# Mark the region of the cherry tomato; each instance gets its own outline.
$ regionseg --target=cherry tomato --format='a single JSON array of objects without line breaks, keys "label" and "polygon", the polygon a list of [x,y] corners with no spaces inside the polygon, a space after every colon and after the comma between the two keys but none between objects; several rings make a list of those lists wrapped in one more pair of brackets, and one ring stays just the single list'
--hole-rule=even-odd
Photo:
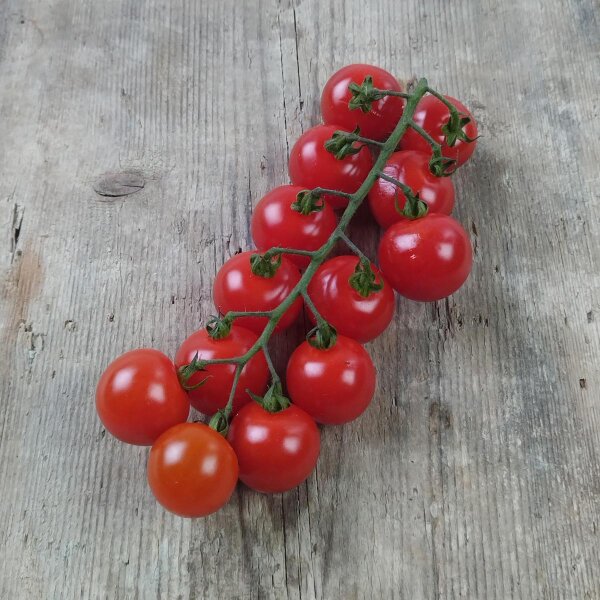
[{"label": "cherry tomato", "polygon": [[472,247],[468,236],[462,226],[450,216],[439,214],[429,214],[422,218],[398,222],[388,229],[381,240],[379,248],[379,264],[384,275],[398,293],[413,300],[422,301],[435,301],[446,297],[453,293],[466,281],[472,267]]},{"label": "cherry tomato", "polygon": [[343,130],[352,131],[358,126],[363,137],[384,141],[393,131],[402,115],[404,105],[404,101],[401,97],[393,96],[387,96],[373,103],[369,112],[365,113],[358,109],[351,110],[348,105],[353,96],[347,87],[352,83],[362,84],[366,76],[371,75],[374,88],[398,91],[402,91],[402,87],[394,76],[381,68],[363,64],[350,64],[333,74],[324,87],[321,99],[321,113],[326,124],[341,125]]},{"label": "cherry tomato", "polygon": [[[449,215],[453,211],[455,197],[454,186],[450,177],[437,177],[431,173],[429,166],[429,155],[415,151],[401,151],[393,154],[384,167],[383,172],[410,187],[428,207],[430,213],[441,213]],[[380,226],[386,228],[399,221],[407,220],[396,208],[396,195],[400,211],[404,208],[406,199],[403,192],[391,182],[378,178],[372,188],[368,197],[370,209]]]},{"label": "cherry tomato", "polygon": [[[364,147],[356,154],[348,156],[340,160],[325,149],[324,143],[330,139],[336,130],[345,130],[343,126],[333,125],[318,125],[308,130],[300,137],[291,150],[289,162],[289,172],[292,183],[305,189],[312,189],[318,187],[337,190],[348,193],[354,193],[361,185],[372,167],[372,158],[368,149]],[[348,199],[333,195],[325,195],[324,198],[334,209],[343,208],[348,205]]]},{"label": "cherry tomato", "polygon": [[228,502],[235,488],[238,477],[238,462],[234,451],[224,437],[203,423],[184,423],[171,428],[160,436],[151,449],[147,467],[147,476],[150,487],[158,502],[169,511],[184,517],[202,517],[217,511]]},{"label": "cherry tomato", "polygon": [[[319,248],[327,241],[337,224],[335,213],[329,204],[325,203],[322,209],[305,215],[291,208],[296,199],[296,195],[306,188],[296,186],[286,185],[276,188],[263,197],[254,210],[251,222],[251,231],[253,240],[257,248],[263,252],[277,246],[311,251]],[[305,268],[310,263],[310,257],[298,255],[289,254],[285,256],[300,268]]]},{"label": "cherry tomato", "polygon": [[320,433],[313,419],[304,411],[293,405],[279,412],[270,413],[255,401],[244,406],[233,419],[230,425],[228,438],[238,458],[240,469],[239,477],[247,486],[259,492],[268,493],[284,492],[297,486],[305,480],[315,468],[320,450]]},{"label": "cherry tomato", "polygon": [[[414,122],[432,136],[434,140],[442,145],[442,155],[458,162],[453,166],[458,167],[466,162],[474,152],[477,141],[467,142],[459,140],[451,147],[445,143],[442,128],[449,120],[450,112],[442,101],[431,95],[426,95],[418,104],[413,117]],[[400,148],[404,150],[415,150],[423,152],[430,156],[432,152],[429,144],[424,138],[410,127],[401,139]],[[457,109],[462,114],[472,119],[463,129],[469,138],[477,138],[477,126],[473,117],[466,107],[459,101],[449,96],[445,96]]]},{"label": "cherry tomato", "polygon": [[[295,265],[283,257],[279,268],[273,277],[264,277],[253,273],[251,268],[250,257],[257,252],[247,251],[236,255],[229,259],[218,272],[214,282],[213,291],[213,299],[218,310],[224,315],[229,311],[269,311],[280,305],[288,296],[300,279],[300,273]],[[274,331],[281,331],[293,323],[301,313],[303,304],[299,296],[282,317]],[[236,323],[260,334],[268,322],[267,317],[242,317],[236,320]]]},{"label": "cherry tomato", "polygon": [[96,389],[96,409],[103,424],[112,435],[124,442],[139,445],[151,445],[164,431],[177,424],[187,421],[190,408],[188,398],[179,383],[175,367],[167,356],[155,349],[138,349],[123,354],[111,363],[102,374]]},{"label": "cherry tomato", "polygon": [[[308,286],[308,294],[323,318],[336,328],[337,332],[363,343],[370,341],[382,333],[389,324],[394,314],[395,302],[393,289],[385,280],[377,268],[373,264],[371,267],[376,277],[376,282],[383,283],[383,289],[371,292],[366,298],[352,287],[350,280],[359,261],[358,257],[346,255],[333,258],[325,262],[317,271]],[[315,322],[313,312],[307,311],[311,320]]]},{"label": "cherry tomato", "polygon": [[375,390],[376,374],[375,368],[367,351],[353,339],[338,334],[335,344],[330,349],[318,349],[305,341],[294,351],[288,362],[286,378],[289,395],[293,403],[304,410],[320,424],[341,424],[351,421],[364,412],[371,402]]},{"label": "cherry tomato", "polygon": [[[175,359],[175,365],[179,368],[192,362],[196,354],[199,360],[236,357],[245,354],[257,340],[257,334],[234,323],[228,336],[221,339],[213,339],[205,329],[198,330],[185,340],[178,350]],[[193,374],[186,383],[191,387],[205,380],[201,386],[187,392],[191,403],[196,409],[207,415],[212,415],[227,404],[234,377],[236,367],[232,364],[216,364],[207,366],[205,370]],[[269,379],[269,369],[262,349],[244,366],[234,395],[233,410],[234,414],[251,399],[246,389],[258,395],[262,395],[266,390]]]}]

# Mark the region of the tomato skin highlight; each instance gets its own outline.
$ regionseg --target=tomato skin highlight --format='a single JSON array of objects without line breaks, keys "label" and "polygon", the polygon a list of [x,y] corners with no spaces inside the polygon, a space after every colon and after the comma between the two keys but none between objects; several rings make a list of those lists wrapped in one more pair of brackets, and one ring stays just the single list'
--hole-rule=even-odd
[{"label": "tomato skin highlight", "polygon": [[171,427],[187,420],[190,408],[189,402],[185,393],[179,383],[175,367],[171,360],[161,352],[153,349],[137,349],[121,355],[110,364],[101,375],[96,391],[96,407],[98,415],[104,426],[113,436],[126,443],[137,445],[151,445],[165,431]]},{"label": "tomato skin highlight", "polygon": [[[251,271],[250,257],[258,252],[248,251],[233,256],[221,268],[217,274],[213,286],[213,298],[216,306],[220,313],[224,315],[229,311],[268,311],[274,309],[286,299],[301,277],[299,270],[295,265],[283,257],[279,268],[274,276],[269,278],[256,275]],[[303,304],[302,298],[298,297],[284,314],[275,328],[276,332],[283,330],[292,324],[301,313]],[[236,320],[236,324],[247,328],[258,334],[262,332],[268,321],[267,317],[242,317]]]},{"label": "tomato skin highlight", "polygon": [[[323,209],[306,215],[302,214],[291,208],[299,192],[306,189],[298,186],[284,185],[273,189],[260,200],[253,212],[251,222],[251,235],[256,246],[262,253],[273,247],[284,247],[303,250],[313,251],[319,248],[327,241],[337,224],[335,213],[329,204],[325,203]],[[286,258],[292,262],[299,268],[306,268],[310,262],[310,257],[300,255],[286,254]]]},{"label": "tomato skin highlight", "polygon": [[224,437],[203,423],[185,423],[173,427],[160,436],[151,449],[147,466],[147,476],[149,485],[155,497],[161,505],[169,511],[183,517],[193,518],[206,516],[218,510],[229,501],[237,483],[239,469],[236,455]]},{"label": "tomato skin highlight", "polygon": [[[367,298],[360,295],[351,285],[349,281],[360,259],[353,255],[342,255],[328,260],[320,266],[308,286],[308,294],[323,318],[336,328],[338,333],[365,344],[378,336],[387,328],[393,317],[395,308],[395,299],[393,289],[374,264],[371,265],[378,281],[383,281],[383,289],[371,292]],[[317,323],[313,313],[307,308],[308,316],[312,322]]]},{"label": "tomato skin highlight", "polygon": [[[236,357],[245,354],[257,340],[258,336],[250,330],[234,323],[228,336],[221,339],[213,339],[205,329],[197,330],[185,340],[176,353],[175,362],[177,369],[192,362],[196,354],[199,360]],[[235,364],[215,364],[206,366],[204,371],[196,372],[187,382],[188,386],[194,386],[206,379],[200,387],[187,391],[190,402],[195,409],[209,416],[226,406],[232,385],[236,368]],[[264,353],[261,349],[243,368],[234,397],[233,406],[233,414],[252,399],[245,390],[249,390],[258,395],[262,395],[267,389],[269,378],[269,372]]]},{"label": "tomato skin highlight", "polygon": [[[463,165],[472,155],[476,147],[477,141],[467,142],[459,140],[450,148],[445,142],[442,127],[449,121],[450,111],[441,100],[431,95],[425,95],[418,104],[413,117],[413,121],[420,126],[437,142],[442,145],[442,155],[457,161],[453,168]],[[405,150],[416,150],[431,156],[432,152],[431,147],[427,141],[413,129],[409,127],[400,141],[400,149]],[[478,134],[477,125],[471,113],[460,101],[447,95],[444,97],[455,106],[460,113],[471,118],[470,122],[463,129],[469,138],[476,138]]]},{"label": "tomato skin highlight", "polygon": [[[454,207],[455,195],[454,185],[450,177],[437,177],[431,173],[429,166],[429,156],[422,152],[406,150],[394,153],[387,162],[383,172],[410,187],[428,207],[429,213],[441,213],[450,215]],[[408,219],[396,210],[396,194],[397,194],[399,209],[403,209],[406,202],[405,194],[394,184],[383,179],[378,178],[368,195],[369,208],[379,224],[384,229],[399,221]]]},{"label": "tomato skin highlight", "polygon": [[439,214],[429,214],[422,218],[411,221],[402,221],[395,224],[387,230],[381,240],[379,248],[379,261],[380,267],[386,278],[398,293],[410,299],[418,301],[435,301],[446,297],[458,290],[468,277],[472,266],[472,247],[468,236],[463,227],[450,216]]},{"label": "tomato skin highlight", "polygon": [[348,103],[352,99],[352,95],[348,88],[350,83],[362,84],[366,76],[370,75],[373,79],[373,86],[377,88],[402,92],[402,87],[396,78],[390,73],[381,68],[365,64],[352,64],[342,68],[332,75],[324,87],[321,98],[321,113],[326,124],[341,125],[343,130],[352,131],[358,126],[362,136],[383,142],[391,134],[401,117],[404,106],[404,99],[396,96],[387,96],[372,103],[371,110],[367,113],[363,113],[361,109],[350,110]]},{"label": "tomato skin highlight", "polygon": [[297,486],[310,476],[316,465],[320,450],[320,433],[313,419],[303,410],[293,405],[279,412],[273,413],[268,412],[255,401],[244,406],[233,419],[229,427],[228,439],[237,455],[240,469],[239,476],[241,481],[254,490],[264,493],[275,493],[284,492]]},{"label": "tomato skin highlight", "polygon": [[287,367],[286,378],[289,395],[293,403],[303,409],[319,423],[331,425],[344,423],[354,420],[366,410],[374,395],[376,383],[376,370],[369,355],[362,345],[350,338],[338,334],[335,345],[328,349],[317,349],[305,341],[292,353]]},{"label": "tomato skin highlight", "polygon": [[[297,140],[291,151],[289,161],[289,174],[292,183],[305,189],[312,189],[318,187],[336,190],[351,194],[356,192],[367,176],[373,164],[373,159],[368,149],[364,146],[357,154],[351,155],[339,160],[332,154],[326,150],[324,145],[333,135],[338,130],[346,130],[343,126],[335,125],[318,125],[308,130]],[[335,209],[345,208],[348,204],[348,198],[327,194],[322,197]]]}]

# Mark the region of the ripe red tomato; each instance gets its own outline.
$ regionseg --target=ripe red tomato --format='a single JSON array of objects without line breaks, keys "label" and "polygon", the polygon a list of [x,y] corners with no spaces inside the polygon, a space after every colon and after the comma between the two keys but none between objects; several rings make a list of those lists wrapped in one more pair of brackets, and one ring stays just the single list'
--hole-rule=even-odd
[{"label": "ripe red tomato", "polygon": [[229,501],[237,482],[239,469],[235,453],[224,437],[203,423],[185,423],[173,427],[160,436],[151,449],[147,467],[147,477],[151,490],[160,504],[169,511],[184,517],[202,517],[217,511]]},{"label": "ripe red tomato", "polygon": [[320,433],[313,419],[304,411],[293,405],[279,412],[270,413],[255,401],[244,406],[233,419],[230,425],[228,438],[238,458],[240,470],[239,477],[247,486],[259,492],[268,493],[284,492],[297,486],[308,477],[316,465],[320,450]]},{"label": "ripe red tomato", "polygon": [[[466,162],[474,152],[477,141],[467,142],[459,140],[451,147],[445,143],[442,128],[449,120],[450,112],[441,100],[431,95],[426,95],[418,104],[413,117],[414,122],[432,136],[434,140],[442,145],[442,152],[443,156],[456,160],[456,167],[460,166]],[[400,143],[400,148],[404,150],[415,150],[423,152],[430,156],[432,152],[429,144],[424,138],[411,128],[408,128]],[[445,96],[457,109],[460,113],[472,119],[463,129],[469,138],[476,138],[478,133],[476,123],[472,115],[462,103],[449,96]]]},{"label": "ripe red tomato", "polygon": [[[335,125],[318,125],[308,130],[300,137],[291,150],[289,162],[289,170],[290,178],[293,184],[308,189],[319,187],[341,191],[350,194],[356,192],[367,176],[372,166],[372,158],[368,149],[364,147],[357,153],[340,160],[325,149],[325,142],[331,138],[336,130],[344,130],[344,127]],[[343,208],[348,205],[348,199],[330,194],[323,197],[334,209]]]},{"label": "ripe red tomato", "polygon": [[[273,247],[284,247],[310,251],[317,250],[327,241],[337,224],[335,213],[329,204],[325,203],[322,209],[308,214],[303,214],[293,209],[292,205],[296,200],[297,194],[306,188],[296,186],[284,185],[274,189],[261,199],[254,210],[251,222],[251,231],[253,240],[256,246],[262,253]],[[305,268],[310,263],[310,257],[286,253],[286,257],[300,268]]]},{"label": "ripe red tomato", "polygon": [[286,375],[288,391],[292,402],[304,410],[320,424],[339,424],[351,421],[363,413],[371,402],[375,390],[376,372],[369,354],[360,344],[352,339],[338,334],[335,344],[330,349],[318,349],[305,341],[294,351],[289,360]]},{"label": "ripe red tomato", "polygon": [[[429,155],[415,151],[401,151],[393,154],[387,162],[383,172],[410,187],[428,207],[430,213],[441,213],[449,215],[453,211],[455,197],[454,186],[450,177],[437,177],[431,173],[429,166]],[[380,226],[386,228],[399,221],[407,220],[396,208],[396,197],[397,195],[399,208],[403,210],[406,199],[404,193],[394,184],[383,179],[378,178],[372,188],[368,197],[370,209]]]},{"label": "ripe red tomato", "polygon": [[[224,315],[229,311],[269,311],[280,305],[288,296],[300,279],[300,273],[295,265],[283,257],[279,268],[273,277],[264,277],[254,274],[251,268],[250,257],[258,252],[248,251],[236,255],[229,259],[218,272],[213,285],[213,299],[218,310]],[[274,331],[281,331],[293,323],[301,313],[303,304],[301,297],[298,297],[282,317]],[[236,323],[260,334],[268,322],[267,317],[242,317],[236,320]]]},{"label": "ripe red tomato", "polygon": [[326,124],[341,125],[344,130],[352,131],[358,126],[363,137],[384,141],[390,135],[402,116],[404,101],[401,97],[393,96],[387,96],[372,103],[370,112],[365,113],[358,109],[351,110],[348,105],[353,96],[347,87],[352,83],[361,85],[367,75],[372,77],[374,87],[383,90],[403,91],[401,85],[393,75],[379,67],[363,64],[352,64],[342,68],[331,76],[324,87],[321,99],[321,113]]},{"label": "ripe red tomato", "polygon": [[[250,330],[234,323],[228,336],[221,339],[213,339],[205,329],[198,330],[186,339],[178,349],[175,359],[177,369],[192,362],[195,356],[200,360],[237,357],[246,353],[256,341],[258,336]],[[207,366],[205,370],[196,373],[189,378],[187,385],[193,386],[205,380],[201,386],[187,392],[191,403],[196,409],[207,415],[212,415],[227,404],[234,377],[236,366],[232,364],[216,364]],[[252,399],[246,389],[260,396],[266,391],[269,379],[269,369],[262,349],[244,366],[235,392],[233,404],[233,414]]]},{"label": "ripe red tomato", "polygon": [[[352,254],[333,258],[322,264],[315,274],[308,286],[308,295],[324,319],[334,326],[338,333],[363,343],[370,341],[382,333],[389,324],[394,315],[395,301],[393,289],[385,280],[377,268],[373,264],[371,267],[376,277],[377,282],[383,283],[383,288],[378,291],[373,291],[365,298],[351,286],[350,280],[360,259]],[[311,320],[316,321],[311,311],[307,311]]]},{"label": "ripe red tomato", "polygon": [[460,224],[450,216],[439,214],[429,214],[422,218],[398,222],[388,229],[381,240],[379,248],[379,264],[384,275],[398,293],[413,300],[422,301],[435,301],[446,297],[453,293],[466,281],[472,267],[472,248],[468,235]]},{"label": "ripe red tomato", "polygon": [[164,431],[177,424],[187,421],[190,407],[188,399],[179,383],[175,367],[167,356],[155,349],[138,349],[123,354],[111,363],[102,374],[96,389],[96,409],[103,424],[112,435],[124,442],[139,445],[151,445]]}]

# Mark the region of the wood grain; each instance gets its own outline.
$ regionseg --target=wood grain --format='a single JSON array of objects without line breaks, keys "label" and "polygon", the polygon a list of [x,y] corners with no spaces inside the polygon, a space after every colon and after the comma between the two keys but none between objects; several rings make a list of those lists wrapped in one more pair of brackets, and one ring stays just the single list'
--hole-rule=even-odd
[{"label": "wood grain", "polygon": [[[0,21],[0,345],[0,598],[414,599],[600,599],[600,368],[599,109],[600,63],[599,7],[596,0],[364,1],[357,0],[139,1],[5,0]],[[101,370],[116,355],[135,346],[153,346],[173,355],[178,343],[212,313],[210,285],[218,267],[239,248],[250,247],[248,224],[253,204],[270,188],[286,181],[287,153],[296,138],[319,119],[319,91],[334,69],[357,60],[377,64],[405,78],[419,74],[473,108],[483,134],[474,160],[457,177],[457,216],[469,230],[476,249],[474,272],[467,286],[448,301],[425,305],[398,300],[398,315],[389,331],[369,347],[379,371],[379,392],[367,414],[352,426],[324,429],[322,455],[315,475],[295,492],[269,498],[240,488],[224,511],[203,520],[185,521],[162,512],[145,486],[145,449],[125,447],[105,434],[94,412],[93,391]],[[137,175],[144,188],[123,197],[98,196],[93,186],[105,173]],[[351,232],[371,256],[375,253],[377,229],[364,211]],[[280,368],[302,332],[300,327],[275,344]]]}]

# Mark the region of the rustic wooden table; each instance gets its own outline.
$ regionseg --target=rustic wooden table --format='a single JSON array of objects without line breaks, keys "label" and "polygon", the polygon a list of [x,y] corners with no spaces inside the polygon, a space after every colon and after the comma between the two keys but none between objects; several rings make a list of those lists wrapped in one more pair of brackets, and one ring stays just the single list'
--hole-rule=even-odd
[{"label": "rustic wooden table", "polygon": [[[429,599],[600,599],[600,394],[599,163],[600,12],[597,0],[405,0],[145,1],[5,0],[0,21],[0,224],[1,228],[0,597],[4,599],[156,598]],[[482,136],[474,160],[457,177],[457,216],[469,230],[477,254],[470,282],[449,301],[422,305],[399,300],[393,327],[369,347],[380,372],[378,394],[367,415],[349,427],[324,429],[322,453],[316,473],[296,491],[268,498],[240,488],[225,509],[206,520],[181,520],[158,508],[145,484],[146,449],[124,446],[104,433],[93,408],[94,386],[102,369],[115,356],[131,347],[152,346],[169,353],[212,312],[210,284],[223,260],[250,244],[248,225],[252,207],[267,190],[286,181],[287,151],[303,130],[319,121],[319,93],[328,76],[339,66],[358,61],[378,64],[402,76],[426,75],[434,86],[464,100],[480,122]],[[123,198],[102,197],[93,188],[104,172],[136,172],[146,187]],[[373,255],[377,229],[363,217],[351,234]],[[302,328],[276,344],[280,367]]]}]

